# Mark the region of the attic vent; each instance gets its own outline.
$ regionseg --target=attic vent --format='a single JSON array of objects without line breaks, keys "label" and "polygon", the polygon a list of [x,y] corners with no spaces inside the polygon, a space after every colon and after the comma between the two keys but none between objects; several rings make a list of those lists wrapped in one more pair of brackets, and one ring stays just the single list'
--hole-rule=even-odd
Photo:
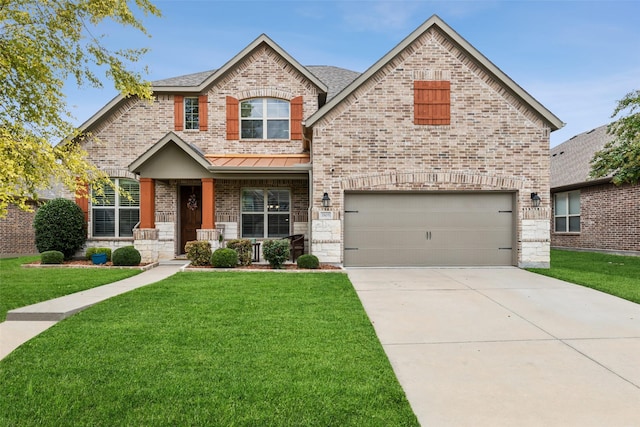
[{"label": "attic vent", "polygon": [[559,153],[560,155],[564,154],[564,151],[562,151]]},{"label": "attic vent", "polygon": [[587,134],[589,134],[595,131],[596,129],[595,128],[591,130],[586,133]]},{"label": "attic vent", "polygon": [[557,153],[555,153],[551,156],[554,157],[558,156],[557,155]]},{"label": "attic vent", "polygon": [[574,136],[569,139],[571,140],[575,139],[575,138],[579,135],[574,135]]}]

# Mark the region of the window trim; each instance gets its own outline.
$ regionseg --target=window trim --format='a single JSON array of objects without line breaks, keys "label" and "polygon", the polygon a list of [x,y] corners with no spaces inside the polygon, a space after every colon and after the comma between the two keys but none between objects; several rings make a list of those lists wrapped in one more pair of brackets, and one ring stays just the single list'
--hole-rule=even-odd
[{"label": "window trim", "polygon": [[[559,234],[580,234],[582,230],[581,217],[582,216],[581,209],[581,194],[580,190],[573,190],[571,191],[560,192],[554,194],[553,225],[554,233]],[[579,207],[578,213],[570,213],[569,207],[570,195],[573,193],[577,193],[579,202],[578,209]],[[575,218],[576,216],[579,220],[579,231],[570,231],[570,218]],[[565,230],[557,230],[557,218],[565,218]],[[565,208],[566,214],[558,215],[558,202],[561,202],[565,204]]]},{"label": "window trim", "polygon": [[[285,187],[243,187],[240,191],[240,225],[239,234],[241,239],[274,239],[283,238],[291,234],[292,202],[292,193],[291,188]],[[245,237],[243,233],[244,214],[262,215],[263,227],[263,233],[262,237]],[[254,190],[259,190],[263,192],[263,208],[262,212],[244,211],[243,195],[245,191],[251,191]],[[288,194],[288,211],[274,212],[269,212],[268,199],[269,191],[286,191]],[[270,215],[280,215],[288,217],[289,228],[287,232],[286,236],[269,236],[268,221]]]},{"label": "window trim", "polygon": [[[255,97],[253,98],[247,98],[239,101],[238,110],[238,126],[238,136],[240,140],[249,141],[256,141],[267,140],[282,141],[291,140],[291,124],[292,120],[291,115],[291,100],[273,97]],[[251,120],[255,121],[260,120],[260,118],[254,117],[242,117],[242,107],[244,102],[262,100],[263,114],[261,118],[262,122],[262,138],[249,138],[243,137],[243,122]],[[288,124],[287,129],[287,137],[283,138],[268,138],[268,122],[277,120],[280,121],[286,120]],[[273,117],[269,117],[267,113],[268,103],[269,100],[275,100],[287,104],[288,108],[288,114],[285,116]]]},{"label": "window trim", "polygon": [[[120,236],[120,214],[122,210],[134,211],[138,211],[138,224],[140,220],[140,184],[138,180],[130,178],[121,178],[110,178],[115,185],[119,187],[121,181],[127,181],[135,183],[138,185],[138,198],[137,205],[122,205],[121,200],[121,196],[118,192],[114,190],[114,203],[102,205],[92,202],[91,207],[91,221],[90,234],[93,239],[133,239],[133,228],[131,234],[131,235]],[[113,221],[114,227],[114,231],[113,235],[100,235],[96,236],[95,231],[96,222],[95,219],[95,210],[101,211],[105,211],[109,210],[114,212],[114,217]],[[92,198],[94,199],[98,198],[93,193],[93,189],[91,189]]]}]

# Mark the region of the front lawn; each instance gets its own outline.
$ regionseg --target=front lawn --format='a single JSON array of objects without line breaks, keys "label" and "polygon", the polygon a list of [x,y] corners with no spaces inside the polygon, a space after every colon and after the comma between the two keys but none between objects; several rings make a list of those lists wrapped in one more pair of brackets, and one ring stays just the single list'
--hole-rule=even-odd
[{"label": "front lawn", "polygon": [[528,269],[534,272],[592,288],[640,304],[640,257],[610,255],[601,253],[551,250],[551,269]]},{"label": "front lawn", "polygon": [[355,292],[345,274],[204,273],[186,272],[100,303],[61,322],[16,350],[0,363],[0,425],[120,425],[325,426],[418,426],[417,421]]},{"label": "front lawn", "polygon": [[5,320],[7,311],[99,286],[117,281],[138,274],[140,270],[120,269],[87,269],[65,268],[22,268],[22,264],[37,261],[40,257],[19,257],[21,258],[0,259],[0,322]]}]

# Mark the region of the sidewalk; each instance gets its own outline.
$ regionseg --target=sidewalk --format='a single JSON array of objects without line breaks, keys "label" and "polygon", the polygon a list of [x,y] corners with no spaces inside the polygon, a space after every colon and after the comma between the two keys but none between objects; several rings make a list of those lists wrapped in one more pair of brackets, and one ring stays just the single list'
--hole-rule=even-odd
[{"label": "sidewalk", "polygon": [[187,261],[162,263],[157,267],[139,274],[135,276],[112,283],[65,296],[9,311],[5,322],[0,323],[0,360],[5,357],[22,344],[49,328],[59,321],[64,319],[97,303],[110,298],[164,279],[178,272]]}]

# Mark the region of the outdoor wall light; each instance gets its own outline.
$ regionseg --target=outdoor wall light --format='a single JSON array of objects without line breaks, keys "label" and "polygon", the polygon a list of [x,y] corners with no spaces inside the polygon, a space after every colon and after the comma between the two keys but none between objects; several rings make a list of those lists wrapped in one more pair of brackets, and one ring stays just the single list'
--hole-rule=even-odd
[{"label": "outdoor wall light", "polygon": [[535,207],[539,207],[541,202],[541,200],[540,196],[536,193],[531,192],[531,198],[532,206]]},{"label": "outdoor wall light", "polygon": [[326,208],[330,207],[331,200],[329,197],[328,193],[325,192],[323,195],[322,200],[322,205],[325,209]]}]

